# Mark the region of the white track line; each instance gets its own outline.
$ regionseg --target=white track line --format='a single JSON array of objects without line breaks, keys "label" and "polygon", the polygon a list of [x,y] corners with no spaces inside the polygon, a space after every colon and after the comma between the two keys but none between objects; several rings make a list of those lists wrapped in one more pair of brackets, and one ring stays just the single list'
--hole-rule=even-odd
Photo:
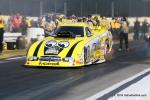
[{"label": "white track line", "polygon": [[139,73],[134,76],[127,79],[112,86],[102,91],[101,91],[94,95],[85,99],[86,100],[94,100],[98,99],[106,94],[107,94],[112,91],[126,83],[133,80],[138,77],[150,71],[150,67],[149,69],[145,69],[145,70]]},{"label": "white track line", "polygon": [[0,64],[5,63],[5,62],[0,61]]},{"label": "white track line", "polygon": [[10,58],[6,59],[7,60],[15,60],[23,58],[25,58],[25,56],[20,57]]},{"label": "white track line", "polygon": [[26,57],[24,56],[21,57],[9,58],[5,60],[0,61],[0,65],[1,64],[7,63],[13,60],[16,60],[21,59]]}]

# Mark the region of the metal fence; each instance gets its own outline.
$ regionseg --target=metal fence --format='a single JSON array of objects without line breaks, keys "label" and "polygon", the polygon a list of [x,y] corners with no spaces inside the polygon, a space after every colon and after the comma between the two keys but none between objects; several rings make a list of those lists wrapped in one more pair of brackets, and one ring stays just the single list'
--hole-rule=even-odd
[{"label": "metal fence", "polygon": [[[149,0],[0,0],[0,12],[1,12],[6,15],[10,15],[18,13],[25,14],[23,15],[37,16],[44,13],[52,12],[56,12],[63,13],[64,11],[64,7],[67,12],[67,15],[70,15],[74,14],[80,16],[86,16],[89,14],[98,14],[106,16],[112,16],[113,10],[114,8],[114,16],[150,16],[150,12],[149,11],[150,7],[150,3]],[[113,7],[112,5],[113,2]]]}]

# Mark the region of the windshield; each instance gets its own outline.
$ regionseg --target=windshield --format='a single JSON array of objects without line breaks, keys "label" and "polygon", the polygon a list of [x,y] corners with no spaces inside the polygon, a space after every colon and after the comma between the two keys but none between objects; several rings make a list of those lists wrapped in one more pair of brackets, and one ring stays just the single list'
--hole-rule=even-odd
[{"label": "windshield", "polygon": [[70,33],[76,36],[77,37],[84,37],[84,28],[82,27],[66,26],[62,26],[58,28],[55,32],[56,36],[59,32],[59,35],[62,34]]}]

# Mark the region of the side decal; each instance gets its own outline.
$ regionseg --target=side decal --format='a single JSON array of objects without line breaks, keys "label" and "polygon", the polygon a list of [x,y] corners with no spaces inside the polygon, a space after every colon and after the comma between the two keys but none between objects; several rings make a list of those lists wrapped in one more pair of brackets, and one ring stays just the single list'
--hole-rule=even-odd
[{"label": "side decal", "polygon": [[43,42],[44,41],[40,42],[38,46],[36,48],[34,52],[33,56],[37,56],[39,50]]},{"label": "side decal", "polygon": [[81,41],[79,41],[73,45],[67,54],[66,57],[71,57],[73,53],[73,52],[76,47]]}]

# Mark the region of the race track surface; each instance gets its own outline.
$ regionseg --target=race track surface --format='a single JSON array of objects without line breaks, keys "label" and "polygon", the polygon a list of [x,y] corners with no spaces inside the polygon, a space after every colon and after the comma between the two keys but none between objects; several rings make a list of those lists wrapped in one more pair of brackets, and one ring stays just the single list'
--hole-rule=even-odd
[{"label": "race track surface", "polygon": [[109,58],[108,62],[101,64],[94,65],[81,68],[46,68],[26,68],[23,66],[25,59],[26,58],[22,58],[11,60],[6,60],[0,61],[0,100],[83,100],[117,83],[135,75],[136,74],[144,70],[145,69],[150,68],[150,49],[144,41],[140,41],[138,42],[134,42],[130,43],[130,51],[128,52],[123,51],[121,52],[117,52],[116,50],[118,46],[118,45],[114,46],[114,54],[112,54]]}]

